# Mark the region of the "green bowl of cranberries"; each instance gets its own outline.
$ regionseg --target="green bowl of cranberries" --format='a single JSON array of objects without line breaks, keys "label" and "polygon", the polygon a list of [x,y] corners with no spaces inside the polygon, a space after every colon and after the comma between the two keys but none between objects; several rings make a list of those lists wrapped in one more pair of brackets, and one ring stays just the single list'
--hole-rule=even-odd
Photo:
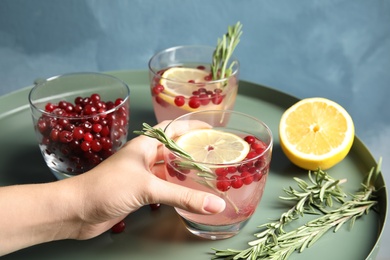
[{"label": "green bowl of cranberries", "polygon": [[71,73],[36,81],[29,94],[29,101],[34,127],[40,150],[47,165],[56,178],[61,179],[84,173],[94,167],[117,151],[127,141],[129,120],[130,90],[128,85],[119,79],[105,73]]}]

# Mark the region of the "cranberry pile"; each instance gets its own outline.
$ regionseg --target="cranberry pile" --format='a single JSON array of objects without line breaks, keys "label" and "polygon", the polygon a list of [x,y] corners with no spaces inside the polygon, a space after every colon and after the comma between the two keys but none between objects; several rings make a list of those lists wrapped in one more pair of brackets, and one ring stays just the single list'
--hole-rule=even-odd
[{"label": "cranberry pile", "polygon": [[[226,192],[231,188],[238,189],[244,186],[261,180],[264,175],[268,173],[269,165],[266,166],[265,155],[260,157],[253,161],[247,162],[238,166],[225,167],[217,168],[214,172],[216,176],[216,187],[219,191]],[[263,153],[267,147],[265,143],[253,136],[247,136],[243,139],[250,145],[250,150],[246,156],[246,160],[254,158]],[[182,181],[186,180],[188,172],[189,174],[191,170],[180,169],[177,165],[174,160],[167,164],[167,171],[171,177],[175,177]]]},{"label": "cranberry pile", "polygon": [[[46,154],[55,158],[52,162],[58,170],[66,172],[70,174],[77,174],[82,173],[92,168],[111,155],[126,141],[128,128],[129,110],[127,104],[121,104],[125,101],[119,98],[114,101],[103,101],[98,93],[90,95],[92,96],[75,98],[74,103],[65,101],[61,101],[56,104],[51,103],[47,103],[45,107],[45,111],[50,114],[43,114],[38,120],[36,126],[37,130],[43,135],[40,144]],[[115,108],[112,112],[106,112]]]},{"label": "cranberry pile", "polygon": [[[196,109],[202,106],[205,106],[211,103],[215,105],[219,105],[225,97],[221,88],[216,88],[213,90],[208,90],[204,88],[204,84],[199,83],[195,83],[195,80],[191,79],[187,82],[193,85],[195,90],[193,91],[191,96],[178,95],[174,97],[174,102],[176,106],[180,107],[186,104],[187,101],[189,107]],[[159,83],[161,75],[163,74],[165,70],[160,70],[157,74],[154,81],[154,85],[151,91],[153,96],[158,104],[166,106],[165,101],[158,95],[164,91],[164,86]],[[205,82],[208,82],[212,80],[212,75],[210,74],[204,78]],[[203,66],[199,66],[196,68],[203,70],[206,68]]]}]

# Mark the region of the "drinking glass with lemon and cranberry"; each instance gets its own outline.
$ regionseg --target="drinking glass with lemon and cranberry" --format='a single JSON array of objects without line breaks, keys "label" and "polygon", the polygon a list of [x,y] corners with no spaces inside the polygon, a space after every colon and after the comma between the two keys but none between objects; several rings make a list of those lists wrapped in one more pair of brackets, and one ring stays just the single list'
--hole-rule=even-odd
[{"label": "drinking glass with lemon and cranberry", "polygon": [[205,110],[233,110],[238,89],[239,64],[237,59],[231,57],[228,62],[231,66],[231,73],[223,77],[215,77],[212,72],[210,65],[215,48],[207,46],[180,46],[164,50],[158,53],[151,58],[149,62],[149,71],[151,91],[153,106],[157,121],[170,120],[190,112]]},{"label": "drinking glass with lemon and cranberry", "polygon": [[195,235],[210,239],[222,239],[236,235],[254,213],[262,197],[268,175],[271,158],[273,142],[272,134],[268,126],[258,119],[238,112],[225,110],[209,110],[195,112],[186,114],[172,121],[164,130],[163,135],[174,140],[174,145],[180,148],[184,153],[172,150],[172,144],[166,144],[164,150],[164,161],[167,181],[191,188],[216,194],[225,200],[226,204],[225,210],[219,214],[211,215],[196,214],[177,208],[175,209],[184,221],[186,228]]}]

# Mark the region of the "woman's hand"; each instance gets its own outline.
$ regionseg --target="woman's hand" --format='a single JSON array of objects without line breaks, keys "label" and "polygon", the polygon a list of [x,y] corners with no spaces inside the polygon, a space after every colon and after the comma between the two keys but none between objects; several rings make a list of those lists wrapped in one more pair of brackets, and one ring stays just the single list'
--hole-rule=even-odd
[{"label": "woman's hand", "polygon": [[[79,215],[82,224],[75,238],[80,239],[85,239],[93,237],[107,230],[124,218],[130,213],[145,205],[156,203],[160,203],[203,214],[220,213],[225,207],[224,200],[214,195],[170,183],[164,180],[163,164],[159,163],[163,158],[162,152],[163,146],[159,141],[145,136],[140,136],[128,142],[122,149],[89,172],[69,180],[74,182],[74,185],[81,188],[82,208]],[[168,122],[163,122],[155,127],[163,128]],[[177,135],[184,129],[176,129]]]}]

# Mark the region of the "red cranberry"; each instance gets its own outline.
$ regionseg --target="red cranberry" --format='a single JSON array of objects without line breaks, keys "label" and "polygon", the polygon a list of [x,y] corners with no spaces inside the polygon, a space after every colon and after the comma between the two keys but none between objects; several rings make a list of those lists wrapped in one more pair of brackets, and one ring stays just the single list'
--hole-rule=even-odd
[{"label": "red cranberry", "polygon": [[[41,144],[46,146],[45,150],[48,155],[54,155],[61,162],[68,164],[66,167],[69,172],[76,174],[89,169],[100,163],[104,159],[110,156],[115,152],[114,147],[123,143],[122,137],[127,135],[128,117],[128,106],[120,106],[115,112],[112,108],[123,103],[123,99],[119,98],[113,102],[111,101],[103,102],[99,94],[93,94],[89,97],[76,97],[73,104],[63,100],[59,101],[58,104],[50,103],[45,104],[45,109],[52,115],[43,115],[38,120],[36,127],[38,131],[42,134],[42,139]],[[82,119],[84,115],[92,115],[92,117]],[[104,114],[107,110],[113,110],[111,113]]]},{"label": "red cranberry", "polygon": [[217,189],[223,192],[227,191],[229,190],[231,186],[231,182],[227,177],[223,176],[219,176],[217,177],[217,181],[216,185]]},{"label": "red cranberry", "polygon": [[253,178],[251,173],[247,172],[242,172],[244,173],[241,173],[242,180],[244,184],[248,185],[252,183],[253,182]]},{"label": "red cranberry", "polygon": [[201,103],[201,105],[205,106],[209,104],[210,103],[210,99],[208,95],[204,93],[203,93],[199,95],[199,99]]},{"label": "red cranberry", "polygon": [[149,205],[151,209],[152,210],[158,210],[161,206],[161,204],[159,203],[154,203],[156,204],[151,204]]},{"label": "red cranberry", "polygon": [[125,229],[126,225],[124,221],[120,221],[111,228],[112,233],[117,233],[115,234],[122,233]]},{"label": "red cranberry", "polygon": [[164,91],[164,86],[163,86],[159,84],[160,85],[157,85],[152,88],[152,92],[154,95],[158,95],[159,94],[163,91]]},{"label": "red cranberry", "polygon": [[78,140],[82,139],[84,135],[84,131],[82,127],[75,127],[73,131],[73,138],[77,140]]},{"label": "red cranberry", "polygon": [[185,104],[185,100],[184,96],[176,96],[174,100],[174,101],[176,105],[176,106],[180,107],[184,105]]},{"label": "red cranberry", "polygon": [[101,100],[101,98],[99,94],[94,93],[94,94],[91,95],[91,98],[92,102],[96,102]]},{"label": "red cranberry", "polygon": [[96,140],[91,141],[91,150],[95,152],[99,152],[102,148],[102,143],[101,145],[100,141],[95,139]]},{"label": "red cranberry", "polygon": [[68,131],[64,130],[66,131],[61,131],[59,134],[58,138],[60,142],[64,143],[68,143],[72,141],[73,139],[72,133],[69,131]]},{"label": "red cranberry", "polygon": [[199,99],[197,97],[193,96],[191,97],[190,97],[189,101],[189,105],[190,107],[195,109],[200,107],[201,103]]},{"label": "red cranberry", "polygon": [[249,144],[251,144],[255,143],[256,139],[254,136],[247,136],[243,139]]},{"label": "red cranberry", "polygon": [[45,111],[50,112],[51,112],[56,108],[57,108],[54,104],[50,103],[47,103],[45,106]]},{"label": "red cranberry", "polygon": [[225,176],[229,173],[228,172],[227,168],[218,168],[215,170],[215,174],[218,176]]},{"label": "red cranberry", "polygon": [[209,81],[213,80],[212,79],[212,75],[210,74],[206,76],[205,75],[204,80]]},{"label": "red cranberry", "polygon": [[93,131],[97,133],[101,132],[101,131],[103,128],[104,127],[100,124],[93,124],[92,129]]},{"label": "red cranberry", "polygon": [[213,104],[218,105],[222,103],[224,96],[220,94],[216,93],[213,94],[211,99]]},{"label": "red cranberry", "polygon": [[242,179],[241,176],[237,175],[234,175],[230,177],[231,182],[231,186],[236,189],[238,189],[242,187],[243,185],[244,184]]}]

